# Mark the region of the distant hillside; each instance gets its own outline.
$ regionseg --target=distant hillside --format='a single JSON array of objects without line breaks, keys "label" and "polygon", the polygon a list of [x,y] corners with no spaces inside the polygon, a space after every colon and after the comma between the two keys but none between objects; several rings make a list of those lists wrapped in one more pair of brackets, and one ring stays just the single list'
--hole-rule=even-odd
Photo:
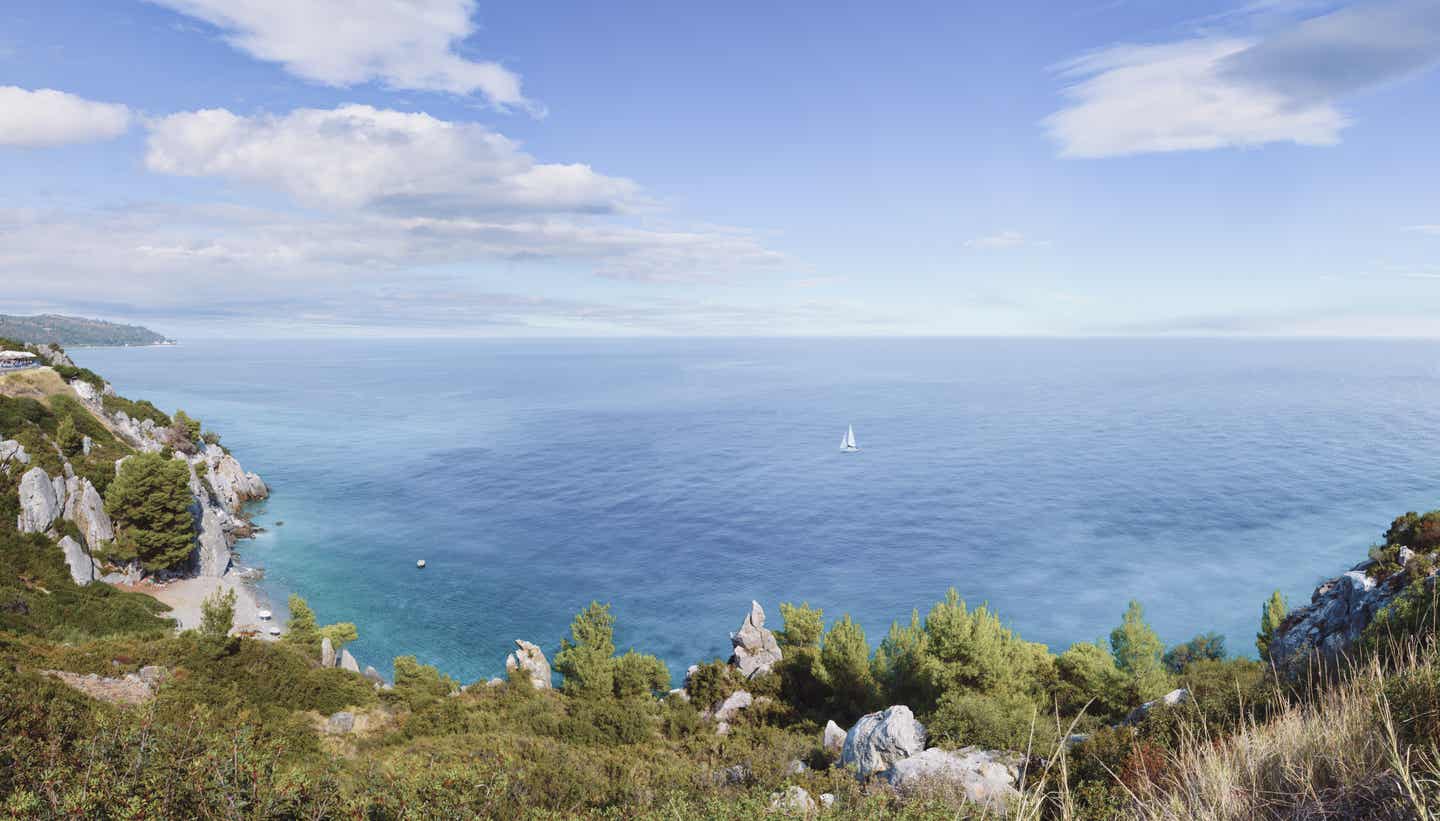
[{"label": "distant hillside", "polygon": [[58,343],[62,345],[130,346],[162,344],[171,341],[150,329],[139,326],[119,324],[100,320],[49,314],[26,317],[0,314],[0,338],[15,339],[30,344]]}]

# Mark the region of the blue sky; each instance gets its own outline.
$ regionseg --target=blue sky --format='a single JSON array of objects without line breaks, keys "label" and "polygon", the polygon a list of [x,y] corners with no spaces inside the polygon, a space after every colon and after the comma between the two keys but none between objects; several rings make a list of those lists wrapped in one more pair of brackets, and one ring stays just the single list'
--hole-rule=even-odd
[{"label": "blue sky", "polygon": [[1205,2],[948,3],[490,4],[453,0],[179,0],[82,2],[9,3],[0,37],[0,270],[7,312],[57,311],[140,321],[178,335],[1047,334],[1440,335],[1440,168],[1433,157],[1440,126],[1440,7],[1434,0]]}]

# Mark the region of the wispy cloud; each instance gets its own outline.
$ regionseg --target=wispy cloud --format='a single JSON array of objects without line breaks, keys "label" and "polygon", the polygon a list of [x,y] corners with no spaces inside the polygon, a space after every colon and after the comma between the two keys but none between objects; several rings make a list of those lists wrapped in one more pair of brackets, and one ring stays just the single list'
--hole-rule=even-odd
[{"label": "wispy cloud", "polygon": [[963,243],[965,247],[979,249],[1009,249],[1021,247],[1032,243],[1028,241],[1024,234],[1016,231],[1004,231],[995,234],[973,238]]},{"label": "wispy cloud", "polygon": [[[1350,120],[1336,106],[1348,95],[1421,72],[1440,62],[1440,5],[1431,0],[1394,0],[1351,6],[1261,34],[1246,32],[1223,34],[1208,33],[1185,40],[1151,45],[1121,44],[1093,52],[1058,66],[1060,75],[1071,83],[1063,90],[1070,103],[1042,123],[1066,157],[1097,158],[1132,154],[1256,146],[1280,142],[1314,146],[1336,145]],[[1274,12],[1278,4],[1261,4],[1253,10]]]},{"label": "wispy cloud", "polygon": [[1423,224],[1419,225],[1407,226],[1404,230],[1411,232],[1429,235],[1440,236],[1440,224],[1431,224],[1429,225]]}]

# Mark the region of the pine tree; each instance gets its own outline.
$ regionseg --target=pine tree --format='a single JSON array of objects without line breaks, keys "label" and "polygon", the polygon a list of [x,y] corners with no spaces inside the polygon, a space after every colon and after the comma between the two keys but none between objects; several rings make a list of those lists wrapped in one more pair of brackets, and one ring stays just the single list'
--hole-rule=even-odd
[{"label": "pine tree", "polygon": [[315,615],[304,599],[292,593],[287,600],[290,616],[286,626],[285,641],[312,651],[320,645],[321,637]]},{"label": "pine tree", "polygon": [[555,658],[555,668],[564,677],[563,688],[566,693],[590,698],[611,695],[614,691],[613,657],[615,650],[613,639],[613,617],[608,606],[593,602],[572,620],[571,638],[561,640],[561,648]]},{"label": "pine tree", "polygon": [[821,666],[831,691],[831,710],[848,718],[857,718],[868,710],[878,699],[878,691],[870,666],[870,652],[864,630],[847,615],[834,623],[824,639],[821,651]]},{"label": "pine tree", "polygon": [[82,451],[84,437],[78,429],[72,416],[66,415],[61,418],[57,428],[56,441],[62,452],[68,457],[74,456]]},{"label": "pine tree", "polygon": [[1118,669],[1127,674],[1137,697],[1142,700],[1149,700],[1163,694],[1169,689],[1170,681],[1162,660],[1164,646],[1156,633],[1144,620],[1142,607],[1138,601],[1131,600],[1121,623],[1110,635],[1111,649]]},{"label": "pine tree", "polygon": [[184,462],[165,459],[153,452],[126,459],[106,492],[106,508],[122,540],[133,547],[136,556],[147,569],[156,570],[179,567],[188,561],[194,549],[194,521],[190,507],[192,500],[189,489],[189,472]]},{"label": "pine tree", "polygon": [[222,593],[218,588],[202,602],[202,618],[199,633],[207,639],[225,639],[233,625],[237,595],[233,587]]},{"label": "pine tree", "polygon": [[1268,659],[1269,647],[1275,632],[1284,620],[1288,612],[1288,604],[1280,591],[1276,590],[1262,607],[1260,629],[1256,637],[1256,646],[1262,660]]}]

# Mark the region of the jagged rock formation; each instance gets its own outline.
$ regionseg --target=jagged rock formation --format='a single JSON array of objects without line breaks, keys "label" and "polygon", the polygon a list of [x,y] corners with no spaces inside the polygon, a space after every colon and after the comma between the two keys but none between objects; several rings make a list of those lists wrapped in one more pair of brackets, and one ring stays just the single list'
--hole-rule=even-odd
[{"label": "jagged rock formation", "polygon": [[92,551],[99,549],[102,544],[113,540],[115,536],[112,522],[105,508],[103,499],[89,479],[72,476],[66,480],[66,495],[62,515],[64,519],[74,522],[83,534],[86,543]]},{"label": "jagged rock formation", "polygon": [[336,654],[330,638],[324,637],[321,642],[320,657],[320,666],[326,668],[331,668],[335,666],[336,662]]},{"label": "jagged rock formation", "polygon": [[748,679],[771,670],[774,664],[782,659],[782,652],[772,632],[765,628],[765,613],[759,602],[753,601],[751,610],[737,632],[730,634],[733,650],[729,663]]},{"label": "jagged rock formation", "polygon": [[351,653],[346,649],[341,649],[338,665],[341,669],[356,673],[360,672],[358,663]]},{"label": "jagged rock formation", "polygon": [[[1407,574],[1402,572],[1380,579],[1369,574],[1377,569],[1374,560],[1366,560],[1339,577],[1325,581],[1313,591],[1310,604],[1292,611],[1272,636],[1269,647],[1270,659],[1279,667],[1303,664],[1314,654],[1326,663],[1333,663],[1350,652],[1360,639],[1366,626],[1405,589],[1408,583]],[[1401,565],[1408,564],[1414,554],[1407,549],[1399,552]],[[1424,583],[1433,590],[1437,571],[1431,570]]]},{"label": "jagged rock formation", "polygon": [[917,721],[908,706],[896,705],[882,711],[865,715],[847,732],[843,746],[841,764],[856,769],[857,776],[863,779],[890,770],[897,761],[924,751],[927,736],[924,726]]},{"label": "jagged rock formation", "polygon": [[522,671],[528,675],[533,686],[537,689],[550,689],[552,685],[552,674],[550,665],[543,652],[538,646],[523,640],[515,639],[516,650],[507,655],[505,665],[508,674],[513,674],[517,671]]},{"label": "jagged rock formation", "polygon": [[1023,755],[982,750],[976,747],[967,747],[957,751],[932,748],[915,755],[896,761],[887,774],[887,781],[902,795],[930,789],[952,788],[963,791],[965,798],[1003,816],[1008,805],[1021,795],[1016,788],[1024,763]]},{"label": "jagged rock formation", "polygon": [[268,488],[257,474],[244,471],[239,462],[217,445],[206,444],[201,458],[206,466],[205,478],[216,498],[226,511],[237,514],[245,502],[268,497]]}]

